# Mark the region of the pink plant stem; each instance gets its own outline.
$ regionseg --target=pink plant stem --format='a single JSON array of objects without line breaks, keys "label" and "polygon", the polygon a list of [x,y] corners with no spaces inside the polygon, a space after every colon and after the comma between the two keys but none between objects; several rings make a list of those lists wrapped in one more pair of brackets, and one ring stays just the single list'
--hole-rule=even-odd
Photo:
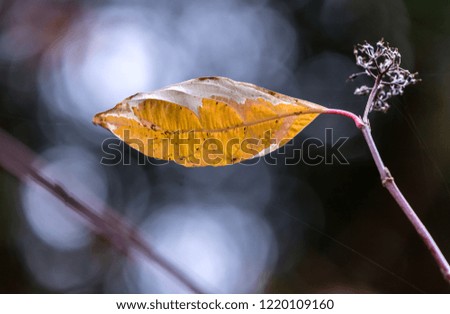
[{"label": "pink plant stem", "polygon": [[360,129],[364,126],[364,124],[360,117],[357,116],[351,112],[343,110],[337,109],[325,109],[327,110],[323,113],[330,114],[335,114],[347,117],[354,120],[356,126]]},{"label": "pink plant stem", "polygon": [[434,258],[447,282],[450,283],[450,265],[444,256],[433,238],[399,189],[390,173],[388,169],[384,164],[373,139],[368,118],[369,109],[375,96],[379,80],[377,80],[374,85],[373,92],[370,94],[363,119],[350,112],[344,110],[332,109],[327,109],[324,113],[341,115],[350,118],[354,121],[356,126],[360,129],[368,146],[376,166],[380,174],[382,184],[389,192],[412,224]]}]

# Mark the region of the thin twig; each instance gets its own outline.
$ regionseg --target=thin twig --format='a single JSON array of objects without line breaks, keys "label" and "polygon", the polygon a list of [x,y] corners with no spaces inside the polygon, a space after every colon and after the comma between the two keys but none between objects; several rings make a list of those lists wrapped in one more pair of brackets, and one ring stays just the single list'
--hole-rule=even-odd
[{"label": "thin twig", "polygon": [[388,168],[384,164],[372,136],[368,116],[370,111],[373,106],[373,102],[378,91],[379,85],[382,79],[383,73],[380,73],[377,77],[367,102],[362,120],[364,125],[360,128],[365,139],[380,175],[382,184],[389,192],[395,200],[410,221],[425,244],[431,253],[439,267],[445,279],[450,283],[450,265],[444,256],[433,238],[417,215],[396,184]]},{"label": "thin twig", "polygon": [[194,293],[204,293],[193,283],[177,267],[173,265],[164,257],[160,255],[154,250],[150,246],[136,230],[125,222],[124,218],[120,217],[112,210],[105,205],[100,213],[81,201],[77,199],[65,190],[62,186],[46,177],[41,172],[36,164],[42,164],[31,150],[21,143],[0,129],[0,145],[2,148],[0,151],[0,166],[23,182],[30,178],[66,204],[71,209],[85,218],[90,224],[93,231],[103,236],[114,246],[121,252],[127,254],[130,248],[141,254],[158,265]]},{"label": "thin twig", "polygon": [[386,168],[380,156],[371,134],[370,128],[366,125],[361,130],[366,141],[381,177],[382,184],[389,192],[395,200],[410,221],[425,244],[431,253],[443,274],[445,279],[450,283],[450,266],[433,238],[401,192],[395,182],[387,167]]},{"label": "thin twig", "polygon": [[345,116],[353,119],[356,125],[361,131],[368,146],[376,166],[380,174],[382,185],[386,188],[402,210],[412,224],[432,255],[439,267],[446,281],[450,283],[450,265],[442,253],[435,241],[404,196],[396,184],[390,172],[383,162],[372,136],[368,116],[369,112],[370,112],[381,81],[381,75],[376,79],[365,108],[363,118],[358,117],[352,113],[342,110],[332,109],[328,109],[325,113],[337,114]]},{"label": "thin twig", "polygon": [[365,109],[362,119],[363,123],[369,126],[370,125],[369,123],[368,116],[373,106],[373,102],[378,92],[378,88],[382,77],[381,75],[376,77],[375,82],[373,86],[366,105]]}]

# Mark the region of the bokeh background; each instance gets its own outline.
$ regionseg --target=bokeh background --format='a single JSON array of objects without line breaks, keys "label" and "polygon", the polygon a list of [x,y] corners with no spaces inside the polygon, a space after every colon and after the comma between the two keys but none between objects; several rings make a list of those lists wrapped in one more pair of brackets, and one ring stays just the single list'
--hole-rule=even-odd
[{"label": "bokeh background", "polygon": [[[417,0],[295,0],[89,1],[0,0],[0,127],[35,151],[45,163],[41,170],[48,177],[59,182],[76,197],[94,206],[98,200],[109,205],[144,234],[148,243],[206,291],[230,293],[311,293],[315,292],[388,293],[450,293],[450,289],[424,245],[398,207],[383,188],[363,140],[351,121],[337,116],[318,117],[284,152],[291,152],[311,136],[324,140],[325,128],[333,128],[335,138],[349,137],[342,150],[350,165],[284,165],[282,152],[275,155],[278,165],[268,165],[262,160],[253,166],[238,165],[221,168],[187,169],[174,164],[162,166],[138,165],[140,154],[123,146],[127,163],[109,167],[101,164],[102,142],[112,135],[91,123],[92,116],[138,91],[149,91],[194,77],[219,75],[248,82],[327,106],[362,113],[365,99],[353,94],[354,88],[369,81],[345,82],[349,75],[359,71],[354,62],[353,45],[366,40],[373,42],[383,38],[401,50],[404,67],[420,73],[423,83],[408,88],[404,96],[391,101],[392,108],[387,114],[375,113],[371,116],[374,136],[382,155],[398,183],[446,255],[450,259],[450,87],[450,4],[448,0],[421,1]],[[168,293],[188,291],[147,259],[126,257],[90,231],[84,220],[29,179],[24,184],[0,167],[0,293]],[[315,153],[324,154],[323,146]]]}]

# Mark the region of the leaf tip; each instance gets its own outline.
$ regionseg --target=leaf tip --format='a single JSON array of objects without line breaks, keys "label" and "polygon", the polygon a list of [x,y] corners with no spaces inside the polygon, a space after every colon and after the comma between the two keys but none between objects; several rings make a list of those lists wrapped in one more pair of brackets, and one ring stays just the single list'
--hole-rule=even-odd
[{"label": "leaf tip", "polygon": [[95,125],[104,126],[104,121],[103,112],[97,114],[93,117],[92,122]]}]

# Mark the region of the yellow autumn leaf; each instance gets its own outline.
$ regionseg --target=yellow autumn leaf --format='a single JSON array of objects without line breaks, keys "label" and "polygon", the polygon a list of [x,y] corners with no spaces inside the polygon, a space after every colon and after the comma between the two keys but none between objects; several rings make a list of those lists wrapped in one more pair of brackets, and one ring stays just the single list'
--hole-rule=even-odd
[{"label": "yellow autumn leaf", "polygon": [[223,77],[204,77],[172,85],[150,93],[139,93],[125,99],[110,110],[95,115],[93,122],[107,129],[133,148],[150,157],[166,160],[171,160],[188,167],[211,166],[221,166],[233,164],[269,153],[284,145],[317,117],[327,109],[314,103],[280,94],[252,84],[234,81]]}]

